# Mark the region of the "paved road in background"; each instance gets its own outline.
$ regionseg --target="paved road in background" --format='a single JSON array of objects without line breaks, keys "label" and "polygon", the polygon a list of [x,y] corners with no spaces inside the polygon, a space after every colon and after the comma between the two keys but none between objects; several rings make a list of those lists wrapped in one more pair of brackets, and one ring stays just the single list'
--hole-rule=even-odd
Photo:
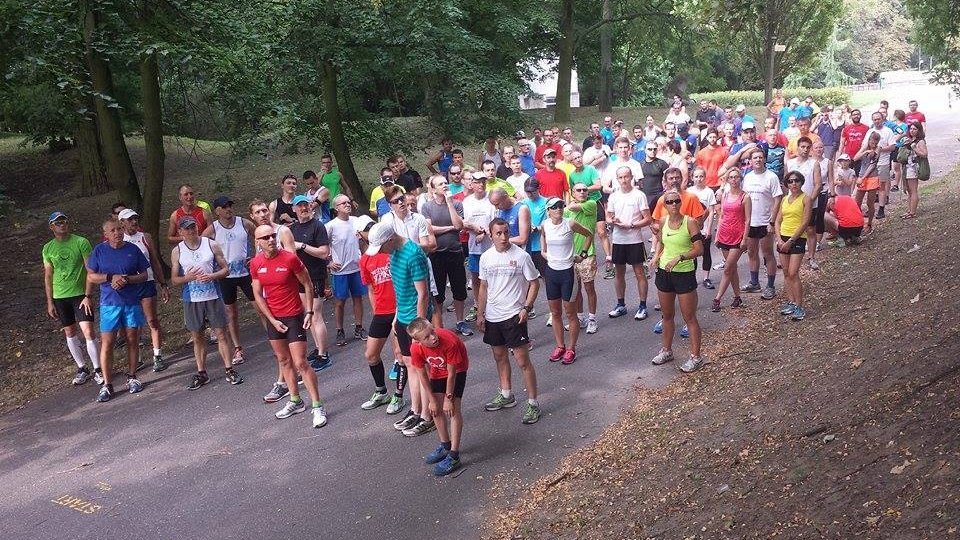
[{"label": "paved road in background", "polygon": [[[60,390],[0,418],[0,486],[0,528],[4,537],[87,538],[99,537],[172,538],[295,538],[310,534],[326,539],[476,537],[489,491],[499,474],[529,479],[551,472],[561,457],[594,440],[631,398],[635,384],[656,388],[678,376],[674,366],[651,367],[649,360],[659,348],[659,337],[651,332],[657,315],[638,323],[629,316],[610,321],[605,314],[613,304],[612,281],[600,280],[600,333],[582,338],[578,361],[570,367],[547,362],[553,339],[541,316],[530,324],[544,416],[535,426],[520,425],[521,407],[492,413],[481,409],[497,388],[493,359],[479,334],[465,339],[471,362],[464,402],[463,472],[437,480],[421,458],[438,444],[435,433],[407,439],[391,428],[395,417],[358,408],[373,389],[358,341],[333,350],[334,366],[320,374],[320,385],[330,417],[327,427],[312,430],[306,413],[281,421],[272,416],[278,405],[264,405],[260,399],[274,379],[276,364],[258,327],[244,331],[249,361],[239,368],[246,382],[233,388],[220,378],[196,392],[185,390],[193,368],[192,358],[179,354],[165,373],[144,373],[145,390],[138,395],[122,394],[107,404],[96,404],[93,384]],[[949,113],[950,121],[930,119],[934,173],[956,162],[957,113]],[[705,309],[712,295],[701,288],[701,320],[706,330],[723,325],[722,315]],[[513,375],[519,399],[524,397],[518,374]],[[542,315],[547,310],[542,294],[536,308]],[[628,298],[636,298],[635,287],[628,279]],[[679,357],[687,353],[682,339],[676,348]],[[747,302],[760,302],[757,295],[748,295]]]}]

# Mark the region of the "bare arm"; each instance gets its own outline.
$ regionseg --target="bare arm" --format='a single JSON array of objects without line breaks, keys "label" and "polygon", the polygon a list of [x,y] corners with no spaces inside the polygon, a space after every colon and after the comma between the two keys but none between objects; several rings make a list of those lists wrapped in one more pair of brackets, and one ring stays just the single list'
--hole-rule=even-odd
[{"label": "bare arm", "polygon": [[149,233],[144,232],[142,237],[147,248],[150,259],[151,268],[153,272],[155,281],[162,287],[166,287],[167,286],[165,277],[164,277],[159,255],[155,245]]},{"label": "bare arm", "polygon": [[283,249],[292,252],[296,252],[296,243],[291,231],[290,231],[288,227],[283,227],[279,229],[278,239]]},{"label": "bare arm", "polygon": [[417,303],[417,313],[418,317],[426,318],[428,313],[429,303],[432,298],[427,281],[428,280],[419,280],[414,282],[414,286],[417,291],[418,296]]},{"label": "bare arm", "polygon": [[426,166],[429,171],[433,174],[439,174],[439,171],[434,166],[440,161],[442,153],[438,153],[431,158],[431,159],[426,162]]},{"label": "bare arm", "polygon": [[529,208],[524,205],[520,209],[518,214],[519,228],[519,236],[511,237],[510,242],[520,247],[524,247],[528,243],[531,227],[531,216]]},{"label": "bare arm", "polygon": [[169,245],[176,246],[182,239],[177,233],[176,212],[174,211],[170,216],[168,227],[168,232],[167,237]]}]

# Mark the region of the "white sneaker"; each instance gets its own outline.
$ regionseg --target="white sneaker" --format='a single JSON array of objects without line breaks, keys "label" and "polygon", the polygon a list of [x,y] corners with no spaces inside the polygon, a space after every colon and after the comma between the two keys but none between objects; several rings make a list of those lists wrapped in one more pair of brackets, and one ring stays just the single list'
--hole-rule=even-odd
[{"label": "white sneaker", "polygon": [[302,400],[297,402],[289,401],[280,410],[275,413],[276,419],[284,419],[296,414],[304,412],[306,408],[304,401]]},{"label": "white sneaker", "polygon": [[674,360],[674,356],[672,351],[662,348],[658,354],[650,361],[654,365],[662,365],[666,363]]},{"label": "white sneaker", "polygon": [[598,325],[596,320],[590,320],[589,319],[586,327],[586,333],[589,334],[593,334],[597,333],[598,329]]},{"label": "white sneaker", "polygon": [[725,262],[721,262],[714,264],[712,267],[713,270],[720,270],[725,268]]},{"label": "white sneaker", "polygon": [[361,404],[361,409],[366,410],[371,410],[383,405],[390,403],[391,397],[385,392],[374,392],[370,399],[366,401]]},{"label": "white sneaker", "polygon": [[84,384],[88,380],[90,376],[89,371],[84,367],[79,367],[74,378],[71,383],[76,386]]},{"label": "white sneaker", "polygon": [[324,426],[327,422],[327,418],[324,407],[322,406],[314,407],[312,409],[312,424],[314,428],[319,428]]},{"label": "white sneaker", "polygon": [[393,415],[401,412],[406,405],[406,401],[403,397],[394,395],[390,398],[390,402],[387,407],[386,414]]},{"label": "white sneaker", "polygon": [[546,326],[548,327],[552,327],[552,313],[549,313],[546,322]]},{"label": "white sneaker", "polygon": [[95,370],[93,374],[93,378],[95,382],[98,386],[103,385],[104,381],[104,379],[101,372],[96,370]]}]

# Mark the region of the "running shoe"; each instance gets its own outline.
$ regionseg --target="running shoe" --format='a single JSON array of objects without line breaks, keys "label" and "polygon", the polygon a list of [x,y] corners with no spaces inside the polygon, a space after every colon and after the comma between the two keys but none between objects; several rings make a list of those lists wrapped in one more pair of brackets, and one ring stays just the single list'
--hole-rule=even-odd
[{"label": "running shoe", "polygon": [[779,311],[780,314],[785,316],[790,315],[793,313],[797,306],[792,302],[788,301],[781,304]]},{"label": "running shoe", "polygon": [[93,373],[93,377],[94,381],[97,385],[103,385],[104,381],[104,380],[101,369],[100,368],[96,368]]},{"label": "running shoe", "polygon": [[565,348],[557,346],[554,350],[549,357],[549,361],[553,362],[557,362],[564,356]]},{"label": "running shoe", "polygon": [[640,305],[637,310],[635,314],[634,319],[639,321],[644,320],[648,317],[648,312],[646,306]]},{"label": "running shoe", "polygon": [[235,353],[231,361],[232,365],[239,365],[243,363],[245,359],[243,354],[242,347],[235,347]]},{"label": "running shoe", "polygon": [[749,283],[741,287],[741,292],[753,293],[758,292],[762,290],[758,283]]},{"label": "running shoe", "polygon": [[265,403],[273,403],[278,401],[284,397],[289,394],[289,390],[285,384],[277,382],[273,386],[271,390],[265,395],[262,398]]},{"label": "running shoe", "polygon": [[225,375],[225,380],[231,384],[231,385],[235,385],[242,384],[243,380],[241,376],[235,370],[231,368],[226,370]]},{"label": "running shoe", "polygon": [[620,317],[626,314],[627,312],[626,306],[622,304],[618,304],[607,314],[611,318],[615,318]]},{"label": "running shoe", "polygon": [[187,388],[189,390],[196,390],[200,388],[204,385],[208,383],[210,379],[207,374],[196,373],[193,376],[190,383]]},{"label": "running shoe", "polygon": [[447,312],[454,312],[455,310],[454,304],[452,303],[445,307]]},{"label": "running shoe", "polygon": [[385,405],[391,402],[391,397],[385,392],[375,391],[369,399],[361,404],[361,409],[366,410],[371,410],[383,405]]},{"label": "running shoe", "polygon": [[88,369],[84,366],[85,367],[78,367],[76,374],[72,381],[72,385],[78,386],[84,384],[90,377],[90,373]]},{"label": "running shoe", "polygon": [[472,306],[468,311],[466,315],[465,316],[465,320],[468,321],[475,321],[477,317],[477,308],[476,306]]},{"label": "running shoe", "polygon": [[133,394],[141,392],[143,388],[143,384],[138,379],[134,377],[135,378],[128,378],[127,383],[129,393]]},{"label": "running shoe", "polygon": [[451,473],[460,467],[460,462],[459,458],[455,458],[448,454],[445,458],[434,467],[434,476],[445,476]]},{"label": "running shoe", "polygon": [[291,400],[286,403],[283,408],[282,408],[274,414],[277,419],[284,419],[299,413],[305,412],[306,406],[303,400],[295,402]]},{"label": "running shoe", "polygon": [[538,405],[534,405],[528,402],[525,410],[521,420],[523,424],[533,424],[539,421],[541,414],[541,410]]},{"label": "running shoe", "polygon": [[877,219],[883,219],[886,217],[885,212],[885,208],[881,206],[878,210],[875,217]]},{"label": "running shoe", "polygon": [[315,428],[320,428],[327,424],[327,416],[324,407],[321,405],[313,407],[311,412],[312,416],[312,426]]},{"label": "running shoe", "polygon": [[691,355],[688,360],[679,366],[679,370],[685,373],[691,373],[701,368],[703,364],[702,356],[695,356]]},{"label": "running shoe", "polygon": [[821,268],[816,260],[811,258],[812,259],[808,259],[808,266],[813,270],[818,270]]},{"label": "running shoe", "polygon": [[390,399],[389,403],[386,410],[386,414],[393,415],[399,413],[403,408],[406,404],[405,399],[401,396],[393,395]]},{"label": "running shoe", "polygon": [[714,299],[712,302],[711,312],[720,312],[721,310],[721,301],[718,299]]},{"label": "running shoe", "polygon": [[[579,328],[582,330],[587,327],[587,319],[585,315],[578,314],[577,316],[578,320]],[[570,324],[565,322],[564,327],[566,331],[570,331]]]},{"label": "running shoe", "polygon": [[332,365],[332,361],[328,353],[317,354],[314,358],[308,360],[310,366],[314,371],[318,373],[328,368]]},{"label": "running shoe", "polygon": [[712,267],[713,270],[721,270],[725,268],[725,262],[721,262],[714,264]]},{"label": "running shoe", "polygon": [[466,321],[458,321],[455,328],[457,333],[458,333],[462,336],[468,337],[474,335],[474,333],[469,327]]},{"label": "running shoe", "polygon": [[431,420],[429,421],[420,419],[422,420],[415,425],[406,429],[402,430],[402,434],[407,437],[414,437],[428,433],[436,429],[435,423]]},{"label": "running shoe", "polygon": [[208,340],[209,344],[214,345],[216,345],[218,341],[217,335],[212,331],[208,331]]},{"label": "running shoe", "polygon": [[442,461],[446,458],[450,451],[442,445],[439,445],[438,447],[424,458],[424,462],[431,465],[436,464]]},{"label": "running shoe", "polygon": [[838,239],[831,240],[827,242],[827,245],[833,248],[839,248],[846,247],[846,244],[844,240],[840,238],[836,238]]},{"label": "running shoe", "polygon": [[765,300],[770,300],[774,298],[776,294],[776,291],[774,287],[765,287],[761,294],[761,298]]},{"label": "running shoe", "polygon": [[409,428],[415,425],[420,422],[420,417],[413,412],[412,409],[408,409],[407,413],[400,421],[394,422],[393,426],[395,430],[402,431]]},{"label": "running shoe", "polygon": [[587,323],[586,334],[594,334],[598,332],[598,322],[594,319],[589,319]]},{"label": "running shoe", "polygon": [[607,280],[616,278],[615,277],[615,270],[613,266],[611,265],[612,266],[607,266],[604,271],[603,279],[607,279]]},{"label": "running shoe", "polygon": [[685,323],[680,330],[679,335],[682,338],[689,338],[689,331],[688,327]]},{"label": "running shoe", "polygon": [[503,396],[502,392],[497,392],[492,400],[484,405],[484,409],[487,411],[495,411],[516,406],[516,400],[514,396],[506,397]]},{"label": "running shoe", "polygon": [[660,312],[662,309],[662,307],[659,302],[654,305],[654,311]]},{"label": "running shoe", "polygon": [[343,329],[336,329],[336,344],[341,347],[346,345],[347,343],[346,337],[345,333]]},{"label": "running shoe", "polygon": [[552,317],[552,313],[549,313],[546,322],[546,326],[548,327],[552,327],[553,322]]},{"label": "running shoe", "polygon": [[663,330],[663,319],[659,319],[653,328],[653,332],[656,334],[662,334]]},{"label": "running shoe", "polygon": [[805,311],[802,307],[798,306],[795,309],[792,314],[791,319],[795,321],[802,321],[805,317]]},{"label": "running shoe", "polygon": [[654,365],[662,365],[666,363],[674,360],[673,351],[661,348],[660,352],[650,361]]},{"label": "running shoe", "polygon": [[319,350],[315,348],[307,355],[307,359],[308,363],[312,364],[318,360],[319,358]]},{"label": "running shoe", "polygon": [[366,341],[368,337],[366,332],[364,328],[359,325],[355,325],[354,340]]},{"label": "running shoe", "polygon": [[744,306],[741,296],[735,296],[730,306],[732,308],[739,308]]},{"label": "running shoe", "polygon": [[154,355],[153,360],[153,371],[158,373],[164,371],[168,366],[160,355]]},{"label": "running shoe", "polygon": [[563,355],[561,362],[564,365],[569,365],[575,362],[576,358],[576,353],[574,349],[566,349]]},{"label": "running shoe", "polygon": [[113,396],[113,392],[109,385],[102,385],[96,399],[97,402],[106,402],[110,400]]},{"label": "running shoe", "polygon": [[703,280],[703,286],[707,289],[711,290],[715,289],[715,286],[711,279],[707,278]]},{"label": "running shoe", "polygon": [[399,363],[395,361],[392,366],[391,370],[389,373],[388,378],[391,380],[397,380],[397,379],[399,375]]}]

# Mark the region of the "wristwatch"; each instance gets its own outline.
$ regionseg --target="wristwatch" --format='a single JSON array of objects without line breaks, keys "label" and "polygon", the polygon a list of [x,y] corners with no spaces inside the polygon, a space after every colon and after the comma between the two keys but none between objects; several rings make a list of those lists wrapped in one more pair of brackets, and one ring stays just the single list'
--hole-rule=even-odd
[{"label": "wristwatch", "polygon": [[454,397],[454,395],[452,394],[447,394],[445,395],[446,399],[448,399],[452,400]]},{"label": "wristwatch", "polygon": [[520,308],[529,312],[533,310],[533,305],[525,305]]}]

